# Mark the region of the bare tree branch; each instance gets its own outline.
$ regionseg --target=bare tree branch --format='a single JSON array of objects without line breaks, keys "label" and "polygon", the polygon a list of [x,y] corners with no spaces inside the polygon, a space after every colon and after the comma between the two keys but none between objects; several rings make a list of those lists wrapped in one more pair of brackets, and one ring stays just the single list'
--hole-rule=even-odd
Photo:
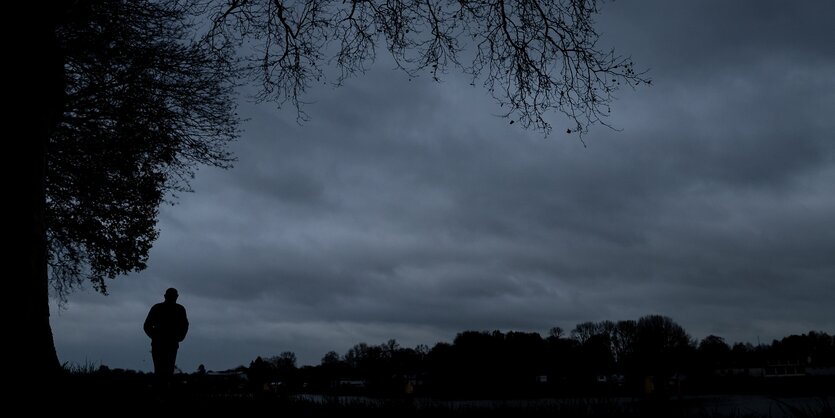
[{"label": "bare tree branch", "polygon": [[221,3],[210,2],[212,23],[205,40],[219,50],[231,44],[251,47],[243,66],[263,86],[257,98],[283,104],[289,102],[299,110],[300,118],[305,118],[302,108],[304,93],[316,82],[323,81],[325,66],[335,65],[338,70],[337,84],[354,75],[365,72],[375,60],[378,46],[390,53],[399,68],[412,77],[429,72],[436,81],[451,68],[461,71],[486,88],[504,110],[503,115],[527,128],[550,132],[549,113],[555,111],[565,115],[572,121],[566,131],[584,133],[595,123],[606,126],[614,93],[621,85],[634,86],[650,83],[645,71],[636,71],[631,59],[600,48],[593,18],[598,12],[598,0],[295,0],[240,0]]}]

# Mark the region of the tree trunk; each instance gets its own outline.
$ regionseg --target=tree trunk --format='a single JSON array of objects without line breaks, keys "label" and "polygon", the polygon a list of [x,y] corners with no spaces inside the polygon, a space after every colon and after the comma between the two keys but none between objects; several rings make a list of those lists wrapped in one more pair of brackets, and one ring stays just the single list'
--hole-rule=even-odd
[{"label": "tree trunk", "polygon": [[[24,382],[53,382],[60,369],[50,324],[49,300],[48,253],[45,223],[47,151],[51,131],[62,115],[65,83],[61,53],[55,38],[55,19],[42,11],[24,10],[27,22],[22,22],[20,37],[21,42],[16,45],[13,76],[9,81],[17,85],[11,88],[17,92],[12,103],[11,126],[17,128],[7,130],[21,136],[13,139],[22,145],[13,163],[18,167],[15,186],[20,189],[17,194],[17,203],[22,211],[19,217],[22,221],[15,230],[21,233],[15,245],[13,263],[23,263],[22,276],[8,281],[14,291],[12,297],[21,303],[14,317],[13,334],[8,336],[13,354],[9,358],[16,375]],[[34,4],[23,9],[35,8]]]},{"label": "tree trunk", "polygon": [[[37,123],[33,137],[27,142],[25,159],[27,166],[25,186],[28,192],[26,206],[29,212],[27,237],[22,248],[28,253],[23,291],[20,296],[24,301],[22,325],[27,328],[22,335],[27,335],[22,348],[23,364],[37,375],[51,375],[58,371],[59,365],[49,321],[49,289],[47,265],[47,250],[45,216],[45,194],[46,154],[49,131],[46,118],[41,118]],[[42,109],[36,113],[45,113]]]}]

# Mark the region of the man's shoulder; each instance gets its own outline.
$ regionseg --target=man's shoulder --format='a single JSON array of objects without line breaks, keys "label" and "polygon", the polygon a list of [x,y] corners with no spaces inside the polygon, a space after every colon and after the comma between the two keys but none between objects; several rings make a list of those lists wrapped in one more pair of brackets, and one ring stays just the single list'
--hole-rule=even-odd
[{"label": "man's shoulder", "polygon": [[153,305],[152,306],[148,313],[148,319],[146,320],[151,320],[151,318],[155,318],[161,315],[161,311],[163,308],[159,305],[162,305],[158,303]]}]

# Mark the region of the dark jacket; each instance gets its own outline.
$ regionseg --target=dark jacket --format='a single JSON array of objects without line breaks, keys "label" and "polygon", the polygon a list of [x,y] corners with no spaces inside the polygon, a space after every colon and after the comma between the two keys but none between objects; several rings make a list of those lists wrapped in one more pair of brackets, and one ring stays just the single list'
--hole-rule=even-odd
[{"label": "dark jacket", "polygon": [[154,305],[149,312],[144,324],[144,332],[151,338],[153,342],[168,343],[178,343],[184,340],[188,330],[189,325],[185,309],[182,305],[176,303],[166,302],[162,302]]}]

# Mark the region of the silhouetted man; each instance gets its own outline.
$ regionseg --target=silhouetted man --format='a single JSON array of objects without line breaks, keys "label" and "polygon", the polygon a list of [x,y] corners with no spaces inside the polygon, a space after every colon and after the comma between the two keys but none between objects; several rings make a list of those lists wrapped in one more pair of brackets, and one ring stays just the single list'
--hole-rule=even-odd
[{"label": "silhouetted man", "polygon": [[172,376],[174,371],[177,352],[179,347],[179,342],[183,341],[187,333],[189,324],[187,318],[185,308],[181,305],[176,303],[178,296],[177,290],[169,287],[164,294],[165,301],[154,305],[149,312],[144,324],[144,331],[152,340],[152,354],[156,376],[166,379]]}]

